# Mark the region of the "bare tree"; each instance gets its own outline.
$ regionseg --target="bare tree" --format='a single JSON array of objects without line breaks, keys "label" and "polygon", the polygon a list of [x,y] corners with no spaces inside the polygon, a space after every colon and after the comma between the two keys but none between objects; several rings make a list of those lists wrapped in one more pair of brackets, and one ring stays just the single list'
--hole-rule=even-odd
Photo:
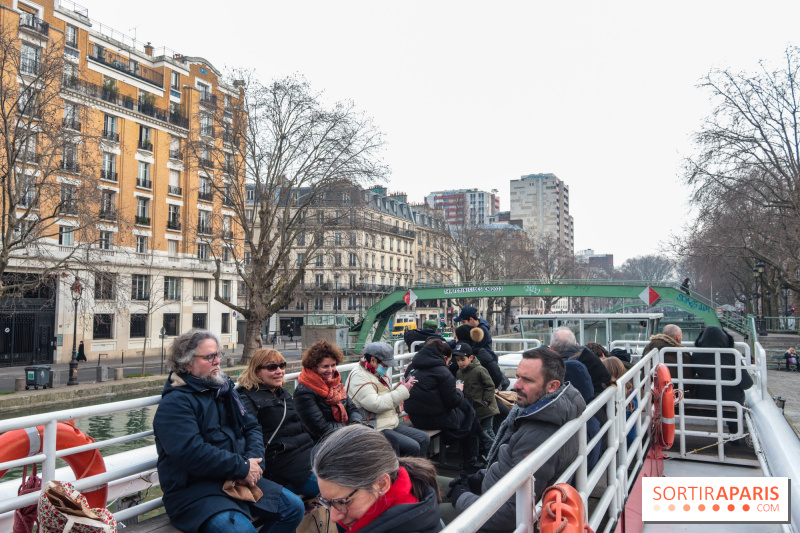
[{"label": "bare tree", "polygon": [[[231,77],[241,93],[227,108],[219,109],[213,121],[223,128],[223,144],[210,145],[199,141],[189,145],[199,166],[225,169],[224,177],[209,182],[215,194],[223,195],[224,207],[235,214],[231,223],[241,227],[244,240],[215,247],[215,299],[241,314],[247,322],[242,362],[247,362],[252,352],[258,348],[262,324],[294,297],[297,288],[302,286],[311,260],[327,246],[334,246],[332,229],[337,226],[357,226],[356,209],[362,202],[362,186],[383,178],[387,171],[379,158],[383,145],[382,136],[369,118],[357,111],[351,102],[337,102],[327,107],[320,93],[314,92],[305,80],[293,76],[264,85],[251,72],[237,71]],[[225,254],[230,254],[247,293],[248,307],[242,307],[220,293],[220,278]]]},{"label": "bare tree", "polygon": [[[532,275],[532,279],[536,279],[551,283],[573,277],[576,265],[575,257],[570,249],[558,241],[554,235],[548,235],[532,245],[530,260],[530,271]],[[545,308],[544,313],[550,313],[553,305],[562,298],[545,294],[541,296]]]},{"label": "bare tree", "polygon": [[[519,229],[504,227],[496,229],[487,226],[484,238],[490,240],[493,244],[492,252],[482,254],[483,269],[486,273],[487,279],[498,280],[512,280],[529,279],[531,275],[530,260],[532,253],[531,242],[528,234]],[[491,317],[496,303],[500,304],[500,312],[504,317],[504,333],[510,333],[511,313],[514,297],[503,296],[495,297],[489,296],[487,306],[489,311],[487,315]]]},{"label": "bare tree", "polygon": [[630,258],[623,263],[616,271],[616,279],[650,281],[670,281],[674,280],[674,262],[668,258],[661,255],[651,254]]}]

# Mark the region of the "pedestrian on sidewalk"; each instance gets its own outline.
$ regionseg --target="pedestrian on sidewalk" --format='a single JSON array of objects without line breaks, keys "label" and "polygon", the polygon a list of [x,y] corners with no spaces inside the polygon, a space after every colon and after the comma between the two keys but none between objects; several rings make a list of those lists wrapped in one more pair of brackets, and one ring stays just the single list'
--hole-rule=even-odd
[{"label": "pedestrian on sidewalk", "polygon": [[790,365],[794,363],[796,371],[800,372],[800,360],[798,356],[794,347],[790,347],[787,352],[783,356],[786,362],[786,371],[790,371]]},{"label": "pedestrian on sidewalk", "polygon": [[85,354],[84,342],[82,339],[79,343],[77,356],[76,359],[78,362],[83,361],[87,361],[87,358]]},{"label": "pedestrian on sidewalk", "polygon": [[293,342],[294,331],[292,327],[293,326],[289,326],[287,333],[289,337],[290,342]]}]

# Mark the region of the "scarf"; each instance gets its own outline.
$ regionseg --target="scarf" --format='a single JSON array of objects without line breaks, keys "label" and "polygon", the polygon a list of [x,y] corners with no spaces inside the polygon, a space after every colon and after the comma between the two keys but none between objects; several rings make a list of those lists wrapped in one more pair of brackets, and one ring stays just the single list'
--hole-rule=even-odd
[{"label": "scarf", "polygon": [[340,522],[338,524],[345,528],[348,533],[354,532],[364,528],[390,508],[397,505],[405,504],[418,503],[419,500],[411,494],[412,484],[409,475],[405,468],[401,466],[398,470],[397,478],[386,493],[379,497],[369,510],[348,529],[347,526]]},{"label": "scarf", "polygon": [[347,394],[341,382],[341,375],[335,370],[333,379],[329,382],[324,381],[321,376],[314,371],[304,367],[301,372],[298,378],[299,383],[307,387],[323,399],[326,405],[330,406],[335,420],[340,423],[347,424],[348,420],[348,414],[341,402],[347,398]]},{"label": "scarf", "polygon": [[551,402],[563,391],[564,384],[555,391],[546,394],[535,403],[523,409],[519,405],[515,405],[509,412],[507,417],[498,430],[495,439],[489,452],[486,457],[487,463],[487,468],[496,461],[500,446],[508,443],[517,429],[515,422],[518,417],[527,415],[539,410]]},{"label": "scarf", "polygon": [[213,384],[207,381],[193,376],[189,374],[184,374],[180,376],[185,382],[194,384],[211,391],[215,399],[220,401],[227,413],[231,418],[235,435],[239,438],[243,437],[243,431],[245,416],[245,409],[238,395],[234,390],[232,386],[229,378],[224,381],[222,385]]},{"label": "scarf", "polygon": [[391,389],[389,383],[382,377],[377,374],[377,370],[368,362],[362,360],[361,363],[362,367],[375,376],[387,389]]}]

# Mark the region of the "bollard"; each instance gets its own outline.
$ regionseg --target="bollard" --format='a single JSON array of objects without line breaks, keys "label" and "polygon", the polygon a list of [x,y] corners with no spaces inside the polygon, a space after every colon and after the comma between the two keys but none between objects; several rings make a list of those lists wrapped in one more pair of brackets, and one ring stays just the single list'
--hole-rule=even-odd
[{"label": "bollard", "polygon": [[23,391],[25,390],[26,378],[15,378],[15,386],[14,390],[17,391]]},{"label": "bollard", "polygon": [[96,380],[96,382],[103,382],[107,381],[108,377],[108,371],[107,373],[108,367],[106,366],[99,366],[95,368],[97,373]]},{"label": "bollard", "polygon": [[123,380],[124,378],[124,368],[115,368],[114,371],[114,380]]},{"label": "bollard", "polygon": [[54,388],[60,386],[60,377],[61,373],[58,371],[51,371],[49,377],[48,388]]},{"label": "bollard", "polygon": [[226,359],[226,366],[229,367],[233,367],[234,365],[234,361],[233,357],[229,356]]}]

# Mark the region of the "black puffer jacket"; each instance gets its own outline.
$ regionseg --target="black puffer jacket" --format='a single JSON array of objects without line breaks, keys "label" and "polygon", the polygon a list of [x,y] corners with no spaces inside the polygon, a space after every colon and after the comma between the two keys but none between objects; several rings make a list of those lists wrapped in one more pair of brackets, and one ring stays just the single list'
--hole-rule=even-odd
[{"label": "black puffer jacket", "polygon": [[464,399],[463,393],[457,389],[454,376],[448,369],[443,356],[433,345],[425,345],[414,357],[406,371],[406,376],[412,375],[418,380],[411,389],[409,398],[404,402],[404,409],[409,415],[414,426],[421,429],[458,429],[460,418],[456,411]]},{"label": "black puffer jacket", "polygon": [[436,533],[442,530],[440,519],[440,511],[434,492],[431,487],[423,500],[417,503],[395,505],[387,510],[359,531],[366,533]]},{"label": "black puffer jacket", "polygon": [[[695,343],[695,347],[702,348],[734,348],[733,338],[726,332],[718,326],[709,326],[702,331]],[[715,380],[715,372],[716,362],[714,353],[703,353],[693,352],[691,358],[693,364],[706,366],[695,368],[695,378]],[[722,400],[733,401],[743,405],[745,398],[744,391],[753,386],[752,378],[747,371],[742,370],[740,384],[722,387]],[[695,398],[712,400],[716,399],[716,385],[696,385],[693,390]],[[720,365],[734,365],[736,357],[732,352],[725,354],[720,354]],[[721,368],[721,380],[734,380],[737,371],[733,368]]]},{"label": "black puffer jacket", "polygon": [[326,404],[324,399],[309,388],[301,384],[296,389],[294,394],[295,408],[307,433],[310,434],[315,443],[319,441],[330,432],[352,423],[362,423],[362,418],[356,406],[348,397],[342,401],[348,416],[348,423],[344,424],[337,422],[334,418],[331,407]]},{"label": "black puffer jacket", "polygon": [[[296,411],[293,398],[284,388],[278,387],[272,392],[262,384],[256,389],[237,389],[247,412],[256,417],[262,429],[264,443],[266,447],[264,473],[265,477],[283,485],[290,483],[300,487],[311,473],[311,451],[315,443],[309,434],[304,431],[301,421]],[[268,446],[267,443],[274,432],[274,437]]]},{"label": "black puffer jacket", "polygon": [[[407,331],[404,335],[404,340],[410,352],[413,341],[414,342],[421,341],[423,343],[429,339],[434,338],[442,338],[442,335],[430,329],[416,329]],[[412,351],[417,352],[423,347],[419,345]]]}]

